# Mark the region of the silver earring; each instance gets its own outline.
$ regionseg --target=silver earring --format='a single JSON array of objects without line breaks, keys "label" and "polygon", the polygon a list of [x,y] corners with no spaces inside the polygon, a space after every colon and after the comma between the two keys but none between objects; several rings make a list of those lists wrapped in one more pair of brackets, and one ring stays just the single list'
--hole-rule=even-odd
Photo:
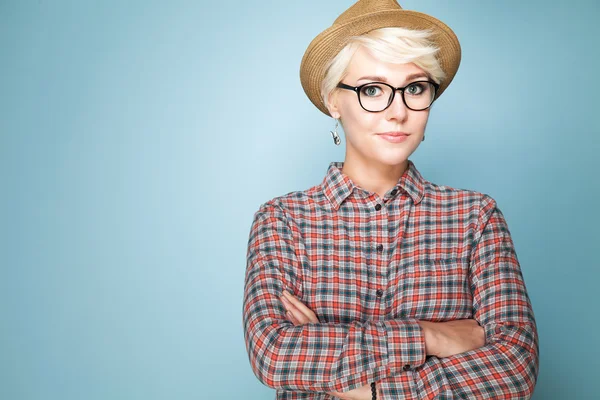
[{"label": "silver earring", "polygon": [[334,130],[329,132],[332,134],[332,135],[335,145],[340,145],[341,141],[341,139],[338,133],[337,132],[338,122],[336,119],[336,124]]}]

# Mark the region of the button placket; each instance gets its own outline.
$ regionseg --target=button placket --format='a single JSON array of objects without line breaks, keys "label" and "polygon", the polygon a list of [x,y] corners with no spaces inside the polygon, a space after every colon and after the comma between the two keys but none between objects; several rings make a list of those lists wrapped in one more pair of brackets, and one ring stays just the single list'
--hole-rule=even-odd
[{"label": "button placket", "polygon": [[373,258],[375,270],[374,294],[376,303],[374,312],[378,315],[384,315],[385,311],[385,305],[383,300],[384,290],[387,285],[386,280],[388,266],[384,251],[385,247],[384,244],[388,242],[388,222],[389,216],[384,204],[378,203],[374,205],[374,210],[379,213],[374,214],[375,228],[375,243],[374,248],[376,252],[375,256]]}]

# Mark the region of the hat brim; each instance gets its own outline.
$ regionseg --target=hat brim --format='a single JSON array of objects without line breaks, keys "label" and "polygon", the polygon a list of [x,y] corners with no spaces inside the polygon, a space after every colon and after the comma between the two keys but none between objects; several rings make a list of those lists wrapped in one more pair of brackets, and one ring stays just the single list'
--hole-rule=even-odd
[{"label": "hat brim", "polygon": [[364,34],[376,29],[388,27],[400,27],[412,29],[431,29],[434,33],[431,39],[440,49],[437,55],[440,65],[446,76],[442,82],[436,94],[436,99],[443,93],[455,76],[459,66],[461,57],[461,49],[457,36],[447,25],[430,15],[410,10],[398,9],[370,13],[354,18],[343,24],[331,26],[315,37],[308,47],[302,59],[300,69],[300,76],[302,87],[313,104],[326,115],[330,115],[320,95],[320,88],[326,73],[325,69],[328,64],[342,49],[347,43],[350,37]]}]

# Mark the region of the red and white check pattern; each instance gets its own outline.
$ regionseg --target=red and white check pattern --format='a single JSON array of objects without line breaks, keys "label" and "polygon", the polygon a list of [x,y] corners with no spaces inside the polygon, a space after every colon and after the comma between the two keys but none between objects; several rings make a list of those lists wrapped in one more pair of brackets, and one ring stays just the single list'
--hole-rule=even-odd
[{"label": "red and white check pattern", "polygon": [[[289,193],[262,204],[254,216],[249,236],[243,305],[243,320],[245,340],[252,369],[261,382],[276,390],[276,399],[331,399],[328,391],[344,392],[376,381],[383,399],[521,399],[530,397],[536,383],[539,365],[538,337],[534,315],[505,218],[492,197],[478,192],[437,185],[425,180],[410,159],[408,168],[398,182],[382,197],[357,186],[341,171],[343,162],[332,162],[322,183],[307,190]],[[484,347],[446,358],[426,356],[423,332],[416,320],[439,322],[474,317],[485,330],[486,342]],[[295,327],[285,316],[285,309],[279,298],[285,288],[315,312],[320,322]]]}]

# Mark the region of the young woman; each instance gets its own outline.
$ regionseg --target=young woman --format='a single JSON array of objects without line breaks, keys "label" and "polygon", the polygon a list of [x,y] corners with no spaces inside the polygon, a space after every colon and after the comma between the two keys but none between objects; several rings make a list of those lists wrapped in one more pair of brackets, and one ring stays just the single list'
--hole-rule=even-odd
[{"label": "young woman", "polygon": [[305,92],[318,109],[336,119],[333,142],[339,144],[338,124],[344,128],[346,147],[345,162],[331,162],[321,185],[275,198],[261,205],[255,214],[249,237],[243,309],[244,334],[252,369],[262,383],[276,389],[277,399],[341,399],[503,398],[529,398],[533,392],[538,373],[538,338],[534,316],[506,221],[493,198],[479,192],[437,185],[424,179],[409,158],[424,138],[431,105],[451,83],[460,62],[460,43],[450,28],[430,15],[401,9],[394,0],[360,0],[313,40],[302,59],[301,79]]}]

